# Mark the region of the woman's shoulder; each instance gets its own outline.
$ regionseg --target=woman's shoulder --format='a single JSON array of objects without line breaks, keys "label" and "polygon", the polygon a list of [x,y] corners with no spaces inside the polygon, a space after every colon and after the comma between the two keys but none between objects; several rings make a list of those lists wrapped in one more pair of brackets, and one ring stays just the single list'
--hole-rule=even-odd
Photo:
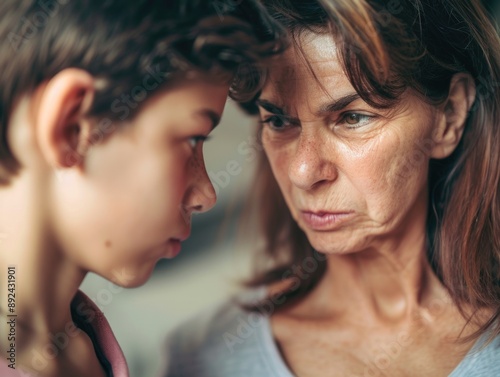
[{"label": "woman's shoulder", "polygon": [[496,336],[493,340],[489,339],[490,334],[486,333],[481,337],[449,377],[477,377],[500,376],[500,335]]},{"label": "woman's shoulder", "polygon": [[270,334],[269,321],[267,316],[258,312],[247,310],[246,306],[264,297],[261,291],[253,291],[237,295],[216,308],[192,318],[177,328],[167,337],[165,367],[161,377],[206,377],[211,376],[224,377],[229,376],[236,377],[241,376],[249,377],[269,375],[273,363],[272,354],[269,350],[269,342],[273,340]]},{"label": "woman's shoulder", "polygon": [[[219,305],[215,308],[201,313],[185,322],[174,331],[172,335],[182,342],[187,342],[192,347],[198,348],[208,346],[226,346],[229,352],[233,352],[234,350],[229,339],[236,338],[244,338],[249,336],[251,332],[251,327],[256,327],[248,324],[248,318],[251,313],[246,310],[244,301],[240,300],[241,296],[238,295]],[[258,320],[264,320],[260,315]]]}]

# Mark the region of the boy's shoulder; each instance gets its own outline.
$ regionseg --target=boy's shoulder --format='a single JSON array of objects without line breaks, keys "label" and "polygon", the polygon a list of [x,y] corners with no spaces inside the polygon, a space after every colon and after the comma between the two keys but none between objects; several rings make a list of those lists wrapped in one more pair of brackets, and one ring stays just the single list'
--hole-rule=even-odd
[{"label": "boy's shoulder", "polygon": [[71,302],[71,308],[73,320],[76,326],[87,334],[92,342],[99,360],[109,374],[116,377],[128,377],[129,375],[127,363],[124,355],[104,314],[92,300],[85,294],[79,290]]},{"label": "boy's shoulder", "polygon": [[[92,342],[99,360],[108,374],[117,377],[128,377],[129,375],[126,360],[109,324],[103,313],[93,301],[81,291],[78,290],[71,303],[72,317],[74,322],[69,322],[65,327],[63,332],[57,334],[54,338],[54,345],[62,350],[68,343],[69,339],[75,336],[79,331],[83,331],[88,335]],[[38,373],[25,371],[22,366],[16,365],[15,360],[9,364],[3,356],[0,360],[0,377],[37,377]],[[33,356],[31,360],[31,365],[32,369],[42,370],[46,365],[45,358],[51,356],[38,352],[33,352]]]},{"label": "boy's shoulder", "polygon": [[0,376],[5,377],[37,377],[33,375],[18,368],[12,364],[9,364],[3,357],[1,358],[0,359]]}]

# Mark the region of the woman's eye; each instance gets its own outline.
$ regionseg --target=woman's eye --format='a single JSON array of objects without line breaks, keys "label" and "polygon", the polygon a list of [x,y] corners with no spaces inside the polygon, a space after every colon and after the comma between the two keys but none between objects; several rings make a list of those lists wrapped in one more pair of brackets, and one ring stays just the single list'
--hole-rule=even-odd
[{"label": "woman's eye", "polygon": [[272,129],[276,131],[282,131],[291,126],[291,123],[285,118],[281,116],[278,116],[274,115],[269,117],[268,117],[260,122],[261,123],[267,125]]},{"label": "woman's eye", "polygon": [[188,139],[190,145],[193,149],[196,148],[197,145],[206,141],[210,139],[210,137],[208,136],[200,135],[196,135],[198,136],[194,136]]},{"label": "woman's eye", "polygon": [[363,126],[370,122],[374,117],[369,115],[364,114],[354,113],[350,112],[352,113],[345,113],[342,117],[340,122],[341,124],[343,123],[347,124],[348,129],[349,128],[355,128]]}]

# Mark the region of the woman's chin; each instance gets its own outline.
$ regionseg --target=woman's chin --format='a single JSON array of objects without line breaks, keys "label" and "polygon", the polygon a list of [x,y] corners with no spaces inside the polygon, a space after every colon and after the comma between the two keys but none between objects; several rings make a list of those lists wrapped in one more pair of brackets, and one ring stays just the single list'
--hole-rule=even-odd
[{"label": "woman's chin", "polygon": [[315,235],[308,235],[308,239],[311,245],[317,252],[322,253],[326,255],[343,255],[351,253],[359,249],[358,243],[353,241],[352,237],[349,239],[345,239],[342,237],[330,235],[328,236],[327,235]]}]

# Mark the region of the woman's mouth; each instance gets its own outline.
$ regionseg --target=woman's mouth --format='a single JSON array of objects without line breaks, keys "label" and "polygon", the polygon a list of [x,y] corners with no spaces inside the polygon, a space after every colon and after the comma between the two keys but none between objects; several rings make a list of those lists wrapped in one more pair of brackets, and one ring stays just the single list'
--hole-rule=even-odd
[{"label": "woman's mouth", "polygon": [[309,211],[305,210],[300,212],[301,218],[304,223],[310,228],[314,230],[321,231],[326,231],[333,230],[341,226],[341,224],[348,220],[354,215],[354,211],[339,211],[335,212],[317,211]]}]

